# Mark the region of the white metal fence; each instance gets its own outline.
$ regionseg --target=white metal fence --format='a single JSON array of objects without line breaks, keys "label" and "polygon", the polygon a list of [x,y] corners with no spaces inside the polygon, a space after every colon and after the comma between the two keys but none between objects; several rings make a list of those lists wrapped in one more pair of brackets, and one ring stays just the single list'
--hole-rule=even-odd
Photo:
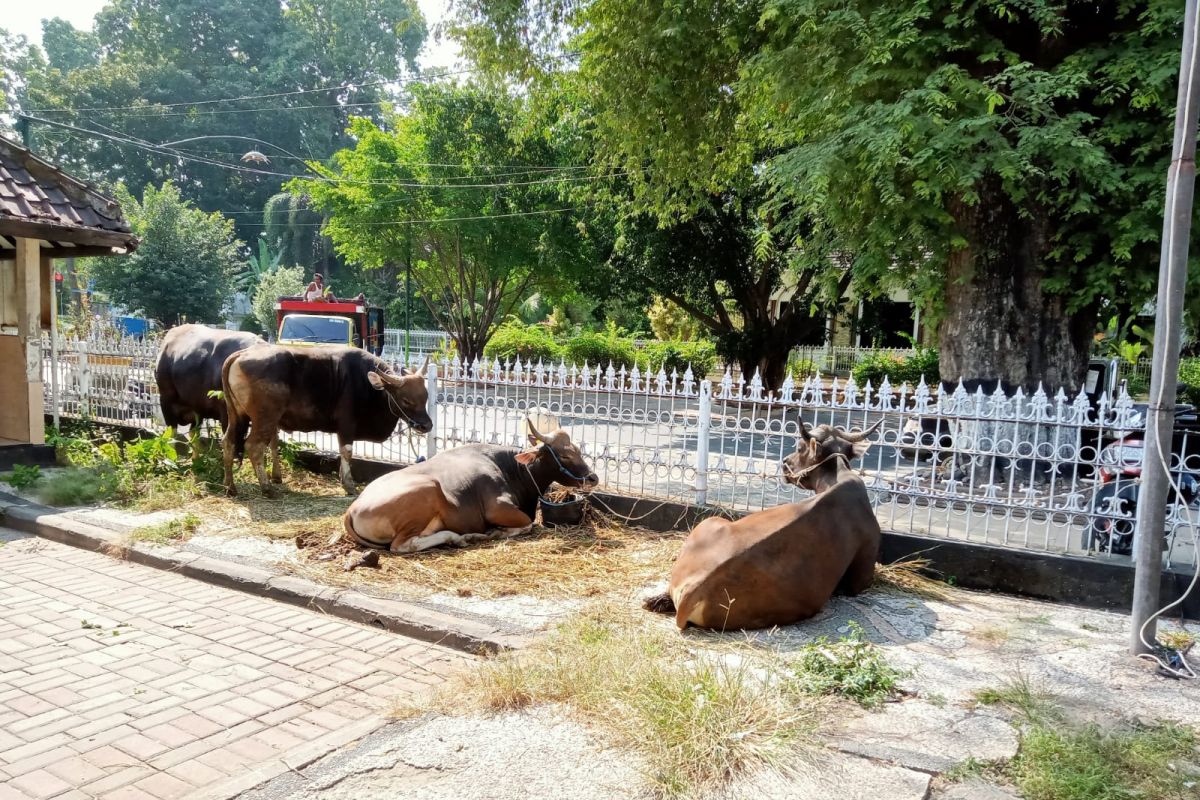
[{"label": "white metal fence", "polygon": [[[1058,553],[1122,555],[1128,546],[1135,510],[1128,497],[1132,478],[1105,483],[1098,480],[1104,446],[1143,429],[1143,415],[1126,393],[1091,404],[1086,396],[1044,392],[1005,394],[996,388],[960,386],[948,393],[929,386],[856,385],[853,380],[790,377],[778,392],[766,391],[757,377],[747,381],[727,373],[716,383],[684,374],[565,365],[478,363],[467,365],[454,360],[433,364],[427,372],[435,429],[429,436],[396,435],[384,443],[357,442],[356,456],[404,464],[471,441],[522,445],[524,412],[537,406],[556,414],[589,459],[604,488],[621,493],[742,510],[763,508],[804,498],[806,493],[782,482],[781,459],[796,446],[800,422],[858,428],[884,420],[875,443],[860,465],[883,528],[943,538]],[[47,407],[67,416],[155,429],[162,425],[153,372],[157,343],[101,339],[62,342],[55,380],[46,344]],[[1194,554],[1184,525],[1191,510],[1179,499],[1169,509],[1164,548],[1169,564],[1190,564]],[[1200,474],[1200,437],[1182,429],[1176,434],[1172,470]],[[335,452],[332,436],[299,432],[289,437]]]}]

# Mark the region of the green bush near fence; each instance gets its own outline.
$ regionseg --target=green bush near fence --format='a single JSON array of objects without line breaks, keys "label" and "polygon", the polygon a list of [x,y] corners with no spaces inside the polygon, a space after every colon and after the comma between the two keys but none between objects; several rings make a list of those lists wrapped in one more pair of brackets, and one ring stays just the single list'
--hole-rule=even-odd
[{"label": "green bush near fence", "polygon": [[868,379],[874,387],[878,387],[886,375],[893,387],[905,382],[915,386],[923,377],[928,384],[936,383],[939,379],[939,365],[938,350],[931,348],[917,348],[911,356],[901,357],[886,353],[873,353],[866,356],[855,365],[852,371],[852,375],[856,383],[862,387]]},{"label": "green bush near fence", "polygon": [[658,341],[647,344],[639,353],[639,360],[654,373],[661,367],[668,376],[675,370],[681,377],[690,366],[696,379],[702,379],[714,370],[716,366],[718,358],[715,346],[711,341]]},{"label": "green bush near fence", "polygon": [[545,327],[538,325],[526,325],[514,319],[500,325],[485,346],[484,355],[489,359],[497,359],[507,363],[517,358],[535,363],[542,361],[546,363],[557,362],[563,355],[563,348],[554,339]]},{"label": "green bush near fence", "polygon": [[1178,376],[1178,401],[1191,404],[1200,407],[1200,358],[1187,358],[1180,361]]},{"label": "green bush near fence", "polygon": [[483,350],[487,358],[508,362],[518,358],[523,362],[555,363],[561,360],[580,365],[586,364],[604,369],[611,363],[615,369],[631,369],[636,362],[643,369],[656,373],[660,367],[669,375],[674,370],[681,375],[691,366],[694,375],[700,379],[713,370],[717,362],[716,346],[710,341],[654,341],[639,349],[632,338],[622,335],[615,329],[599,332],[585,332],[573,336],[556,338],[542,325],[526,325],[514,319],[500,325]]}]

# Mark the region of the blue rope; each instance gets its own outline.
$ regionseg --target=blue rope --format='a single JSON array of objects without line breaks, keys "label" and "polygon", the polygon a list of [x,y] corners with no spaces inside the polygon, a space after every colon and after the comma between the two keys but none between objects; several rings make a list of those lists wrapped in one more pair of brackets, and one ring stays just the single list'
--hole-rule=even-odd
[{"label": "blue rope", "polygon": [[[561,472],[569,477],[579,481],[585,480],[587,476],[578,476],[565,467],[552,447],[546,444],[542,444],[542,449],[548,450],[554,459]],[[560,503],[546,499],[543,492],[539,491],[539,500],[542,504],[553,507],[563,507],[573,505],[584,502],[584,498],[579,498]],[[529,473],[532,481],[533,478],[532,473],[527,466],[526,468]]]}]

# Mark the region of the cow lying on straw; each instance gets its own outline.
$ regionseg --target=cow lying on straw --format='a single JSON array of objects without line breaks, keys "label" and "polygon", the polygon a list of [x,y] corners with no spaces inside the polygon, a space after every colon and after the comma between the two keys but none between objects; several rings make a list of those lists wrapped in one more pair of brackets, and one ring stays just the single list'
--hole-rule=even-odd
[{"label": "cow lying on straw", "polygon": [[531,528],[539,499],[553,481],[569,487],[593,487],[599,481],[565,430],[541,417],[549,432],[543,434],[531,419],[526,419],[530,448],[523,450],[487,444],[472,444],[441,452],[421,463],[383,475],[368,485],[345,513],[343,521],[346,536],[357,544],[387,549],[397,553],[411,553],[444,544],[462,546],[472,541],[517,535]]},{"label": "cow lying on straw", "polygon": [[863,482],[851,469],[851,461],[862,456],[871,445],[865,438],[878,428],[880,423],[863,432],[849,432],[823,424],[810,432],[801,425],[801,439],[796,451],[784,460],[785,480],[817,493],[809,499],[753,513],[735,521],[710,517],[691,531],[671,572],[668,592],[645,600],[644,608],[661,613],[674,613],[680,630],[689,625],[718,629],[753,629],[793,623],[816,615],[835,592],[854,596],[871,586],[882,535]]}]

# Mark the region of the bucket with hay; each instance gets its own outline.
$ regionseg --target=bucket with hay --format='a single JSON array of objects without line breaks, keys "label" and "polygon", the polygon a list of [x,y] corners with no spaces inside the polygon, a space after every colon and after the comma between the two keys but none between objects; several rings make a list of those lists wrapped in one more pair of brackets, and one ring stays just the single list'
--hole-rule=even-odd
[{"label": "bucket with hay", "polygon": [[[586,497],[578,495],[559,485],[554,485],[539,498],[539,508],[541,512],[542,524],[549,527],[572,527],[580,525],[584,520],[587,507]],[[526,418],[536,429],[547,432],[559,429],[560,425],[558,418],[546,409],[538,407],[528,409]]]},{"label": "bucket with hay", "polygon": [[543,526],[552,527],[571,527],[580,525],[584,519],[587,507],[587,497],[575,494],[564,488],[556,486],[539,499]]}]

